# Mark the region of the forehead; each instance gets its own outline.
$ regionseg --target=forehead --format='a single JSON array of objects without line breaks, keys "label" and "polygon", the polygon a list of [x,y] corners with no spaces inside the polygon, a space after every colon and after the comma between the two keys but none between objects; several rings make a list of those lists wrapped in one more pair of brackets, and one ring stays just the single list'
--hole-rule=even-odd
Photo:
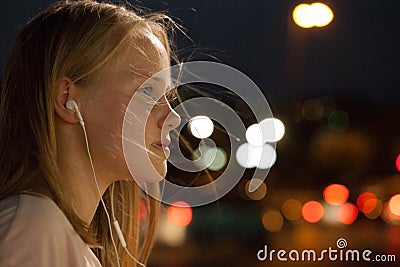
[{"label": "forehead", "polygon": [[146,32],[139,37],[133,38],[132,39],[129,44],[128,51],[126,55],[121,63],[122,67],[129,71],[134,76],[147,78],[160,71],[164,69],[169,67],[170,63],[165,46],[162,43],[153,33]]}]

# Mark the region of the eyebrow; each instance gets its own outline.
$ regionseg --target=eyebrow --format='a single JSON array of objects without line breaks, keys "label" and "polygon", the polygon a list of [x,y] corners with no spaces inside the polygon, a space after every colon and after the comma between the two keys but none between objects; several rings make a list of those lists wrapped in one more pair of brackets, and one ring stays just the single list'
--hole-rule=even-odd
[{"label": "eyebrow", "polygon": [[154,77],[154,75],[151,76],[147,74],[140,72],[139,72],[134,69],[132,64],[128,65],[131,67],[133,67],[128,70],[130,71],[129,72],[133,74],[140,75],[138,76],[144,77],[150,79],[150,78],[156,80],[154,81],[161,82],[162,80],[162,79],[158,77]]}]

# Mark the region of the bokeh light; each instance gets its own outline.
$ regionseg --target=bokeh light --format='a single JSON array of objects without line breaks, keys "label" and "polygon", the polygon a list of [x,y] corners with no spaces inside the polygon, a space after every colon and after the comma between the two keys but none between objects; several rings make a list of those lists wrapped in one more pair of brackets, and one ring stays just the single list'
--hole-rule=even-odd
[{"label": "bokeh light", "polygon": [[263,135],[262,130],[260,124],[256,123],[251,125],[247,128],[245,136],[248,143],[253,146],[261,146],[264,144],[263,139]]},{"label": "bokeh light", "polygon": [[200,161],[196,161],[196,165],[201,168],[206,168],[206,166],[209,170],[216,171],[217,171],[221,169],[226,165],[227,161],[227,155],[225,151],[221,148],[219,147],[205,147],[203,150],[203,154],[201,155],[200,152],[199,148],[196,149],[193,154],[193,159],[196,160],[200,158],[200,156],[201,156],[201,160]]},{"label": "bokeh light", "polygon": [[400,216],[400,194],[398,194],[393,196],[392,196],[389,201],[388,207],[389,207],[391,213],[397,216]]},{"label": "bokeh light", "polygon": [[[264,181],[260,179],[254,178],[246,182],[245,188],[245,192],[248,198],[252,199],[253,200],[259,200],[263,199],[266,195],[267,191],[267,187]],[[250,187],[251,183],[256,190],[252,191],[251,192]]]},{"label": "bokeh light", "polygon": [[312,223],[315,223],[321,220],[324,214],[324,209],[321,203],[313,200],[314,201],[309,201],[304,204],[302,208],[302,215],[305,221]]},{"label": "bokeh light", "polygon": [[299,200],[293,199],[287,199],[282,205],[281,209],[283,214],[285,218],[291,221],[299,220],[301,218],[302,212],[302,204]]},{"label": "bokeh light", "polygon": [[381,215],[383,207],[383,204],[381,200],[377,199],[368,199],[365,203],[365,207],[372,206],[370,207],[374,206],[374,209],[367,213],[368,212],[364,212],[364,215],[368,218],[373,220],[377,218]]},{"label": "bokeh light", "polygon": [[185,227],[185,226],[189,225],[192,220],[192,209],[189,204],[183,201],[178,201],[174,203],[169,207],[167,212],[168,220],[172,223],[177,226]]},{"label": "bokeh light", "polygon": [[282,139],[285,133],[285,127],[282,121],[276,118],[268,118],[263,120],[258,124],[254,124],[248,127],[246,131],[246,139],[248,143],[254,146],[261,146],[267,142],[276,142]]},{"label": "bokeh light", "polygon": [[349,126],[350,120],[349,121],[349,116],[346,112],[337,110],[330,113],[330,114],[328,118],[328,125],[331,130],[335,132],[342,132],[346,130]]},{"label": "bokeh light", "polygon": [[277,232],[281,230],[283,226],[284,220],[283,222],[283,218],[280,212],[275,210],[271,210],[264,213],[262,217],[262,221],[264,228],[268,231],[273,232]]},{"label": "bokeh light", "polygon": [[236,152],[236,159],[239,165],[245,168],[252,168],[256,167],[260,169],[266,169],[270,168],[275,164],[277,157],[275,149],[269,144],[265,144],[262,146],[253,146],[247,143],[243,143],[245,144],[240,145]]},{"label": "bokeh light", "polygon": [[306,4],[301,4],[295,7],[292,14],[294,20],[296,24],[303,28],[320,27],[326,26],[333,20],[334,16],[333,12],[330,7],[325,4],[321,3],[314,3],[310,5]]},{"label": "bokeh light", "polygon": [[391,211],[390,204],[390,200],[383,204],[383,207],[381,215],[381,216],[383,220],[390,224],[400,224],[400,216],[395,214]]},{"label": "bokeh light", "polygon": [[348,199],[349,195],[349,190],[346,186],[338,184],[331,184],[324,189],[323,196],[326,203],[333,205],[341,205],[345,203]]},{"label": "bokeh light", "polygon": [[377,203],[377,199],[376,195],[370,192],[365,192],[361,194],[360,194],[357,199],[357,205],[360,211],[364,213],[371,213],[375,208]]},{"label": "bokeh light", "polygon": [[260,124],[263,136],[263,142],[276,142],[282,139],[285,133],[285,127],[282,121],[276,118],[268,118],[261,121]]},{"label": "bokeh light", "polygon": [[146,219],[148,213],[147,206],[144,200],[141,200],[139,203],[139,212],[140,220],[143,221]]},{"label": "bokeh light", "polygon": [[322,103],[318,100],[314,99],[310,99],[303,104],[301,110],[303,118],[310,121],[317,121],[321,119],[323,117],[324,113],[324,107]]},{"label": "bokeh light", "polygon": [[214,128],[214,125],[212,121],[209,117],[205,116],[196,116],[192,118],[191,118],[188,124],[188,126],[192,135],[200,139],[209,137],[213,132]]},{"label": "bokeh light", "polygon": [[347,203],[339,207],[338,212],[338,220],[342,223],[348,225],[352,224],[357,218],[358,216],[358,209],[355,205],[350,203]]},{"label": "bokeh light", "polygon": [[396,168],[400,173],[400,154],[399,154],[396,159],[395,166],[396,164]]}]

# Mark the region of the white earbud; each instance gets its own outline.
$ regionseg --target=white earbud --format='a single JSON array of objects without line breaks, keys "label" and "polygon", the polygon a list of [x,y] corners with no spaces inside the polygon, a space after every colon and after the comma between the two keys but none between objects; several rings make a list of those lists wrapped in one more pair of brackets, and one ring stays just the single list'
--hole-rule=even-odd
[{"label": "white earbud", "polygon": [[66,103],[66,108],[75,111],[77,115],[79,120],[82,127],[84,127],[84,122],[78,106],[75,100],[68,100]]}]

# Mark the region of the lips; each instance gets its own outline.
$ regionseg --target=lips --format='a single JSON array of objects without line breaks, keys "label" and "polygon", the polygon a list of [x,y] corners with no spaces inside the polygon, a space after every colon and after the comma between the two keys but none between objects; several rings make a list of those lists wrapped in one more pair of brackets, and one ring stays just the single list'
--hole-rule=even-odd
[{"label": "lips", "polygon": [[163,141],[161,141],[155,142],[151,144],[154,147],[159,150],[163,152],[167,158],[168,158],[170,154],[170,150],[168,146],[169,145],[171,141],[167,139]]}]

